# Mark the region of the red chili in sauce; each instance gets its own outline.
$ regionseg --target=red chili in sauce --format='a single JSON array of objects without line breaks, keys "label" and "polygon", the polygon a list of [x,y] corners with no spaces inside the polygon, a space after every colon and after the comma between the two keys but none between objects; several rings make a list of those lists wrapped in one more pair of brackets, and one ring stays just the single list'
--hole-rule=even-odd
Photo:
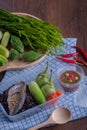
[{"label": "red chili in sauce", "polygon": [[79,82],[81,79],[81,78],[80,74],[75,71],[71,70],[68,70],[64,72],[60,75],[59,80],[60,78],[60,82],[62,86],[65,90],[65,91],[69,91],[69,92],[77,90],[79,87]]}]

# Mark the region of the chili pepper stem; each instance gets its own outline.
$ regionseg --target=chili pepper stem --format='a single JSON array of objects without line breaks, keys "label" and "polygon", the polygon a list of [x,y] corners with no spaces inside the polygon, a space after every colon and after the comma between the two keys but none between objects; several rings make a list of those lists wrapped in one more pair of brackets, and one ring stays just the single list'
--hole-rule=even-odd
[{"label": "chili pepper stem", "polygon": [[86,62],[82,59],[78,57],[75,57],[76,62],[81,65],[87,66],[87,62]]},{"label": "chili pepper stem", "polygon": [[76,64],[84,66],[82,65],[84,64],[77,62],[76,62]]}]

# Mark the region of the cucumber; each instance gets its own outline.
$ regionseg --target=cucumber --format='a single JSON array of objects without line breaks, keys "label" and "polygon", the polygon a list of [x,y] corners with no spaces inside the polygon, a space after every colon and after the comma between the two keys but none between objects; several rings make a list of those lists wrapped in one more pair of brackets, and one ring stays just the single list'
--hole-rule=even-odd
[{"label": "cucumber", "polygon": [[2,31],[0,31],[0,41],[2,39],[3,35]]},{"label": "cucumber", "polygon": [[9,57],[9,50],[3,46],[1,44],[0,46],[0,55],[2,55],[7,58]]},{"label": "cucumber", "polygon": [[8,61],[7,58],[1,55],[0,56],[0,66],[1,66],[5,65]]},{"label": "cucumber", "polygon": [[33,97],[39,105],[40,104],[47,102],[46,101],[46,100],[41,90],[36,82],[33,81],[29,83],[28,87],[30,91],[30,93],[31,93]]},{"label": "cucumber", "polygon": [[10,33],[6,31],[3,36],[1,41],[1,45],[4,45],[2,46],[7,47],[8,44],[10,39]]}]

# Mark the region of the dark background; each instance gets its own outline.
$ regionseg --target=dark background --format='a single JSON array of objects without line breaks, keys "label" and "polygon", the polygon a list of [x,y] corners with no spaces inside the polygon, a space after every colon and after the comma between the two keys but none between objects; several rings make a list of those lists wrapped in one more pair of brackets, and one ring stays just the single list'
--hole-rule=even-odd
[{"label": "dark background", "polygon": [[[77,39],[77,45],[78,45],[87,51],[87,0],[0,0],[0,8],[13,12],[22,12],[31,14],[36,16],[45,21],[47,21],[54,24],[58,27],[60,28],[61,32],[63,35],[63,37],[76,37]],[[46,128],[41,129],[44,130],[64,130],[87,130],[87,118],[82,118],[84,119],[79,119],[75,121],[70,122],[64,125],[56,125],[52,127]],[[83,67],[84,70],[86,75],[87,75],[87,67]],[[2,78],[5,72],[1,73],[0,74],[0,78]]]}]

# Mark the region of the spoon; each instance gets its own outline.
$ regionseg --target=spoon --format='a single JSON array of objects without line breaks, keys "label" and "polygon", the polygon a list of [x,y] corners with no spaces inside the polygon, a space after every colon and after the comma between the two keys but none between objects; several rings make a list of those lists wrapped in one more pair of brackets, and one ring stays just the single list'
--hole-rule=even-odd
[{"label": "spoon", "polygon": [[61,107],[59,107],[55,109],[52,113],[50,117],[44,122],[36,126],[29,129],[27,130],[36,130],[46,125],[51,124],[62,124],[66,123],[70,120],[71,116],[71,114],[70,110],[66,109],[68,108]]}]

